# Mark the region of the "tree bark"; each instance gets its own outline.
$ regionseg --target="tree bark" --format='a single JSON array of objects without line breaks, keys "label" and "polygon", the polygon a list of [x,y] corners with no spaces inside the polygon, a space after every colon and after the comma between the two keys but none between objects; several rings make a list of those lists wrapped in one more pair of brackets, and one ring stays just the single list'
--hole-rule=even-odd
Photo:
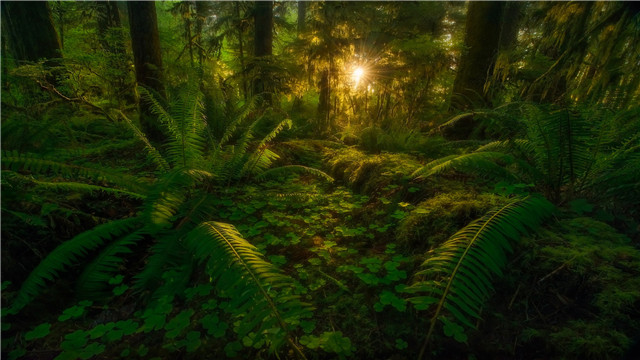
[{"label": "tree bark", "polygon": [[523,3],[511,1],[513,2],[507,2],[504,9],[504,14],[500,36],[499,46],[500,50],[508,50],[513,48],[517,41],[518,33],[520,26],[520,20],[522,19],[523,11]]},{"label": "tree bark", "polygon": [[329,71],[330,70],[326,69],[321,72],[321,78],[319,84],[319,101],[317,110],[319,123],[321,129],[327,129],[329,123],[330,101],[330,92],[329,75]]},{"label": "tree bark", "polygon": [[48,3],[43,1],[26,2],[26,1],[17,2],[9,1],[4,1],[1,6],[2,10],[2,27],[9,40],[9,47],[16,60],[21,61],[29,61],[33,62],[43,59],[50,59],[62,57],[61,47],[60,42],[53,23]]},{"label": "tree bark", "polygon": [[[273,1],[256,1],[254,11],[255,36],[254,39],[254,57],[259,58],[273,55],[272,54],[273,32]],[[267,102],[271,102],[267,92],[266,79],[268,76],[263,67],[261,66],[260,72],[254,81],[253,86],[253,94],[255,95],[262,94]]]},{"label": "tree bark", "polygon": [[306,25],[306,13],[307,3],[304,1],[298,0],[298,4],[297,23],[297,30],[298,34],[304,32]]},{"label": "tree bark", "polygon": [[[130,27],[130,31],[136,76],[136,80],[140,86],[144,86],[151,89],[162,97],[165,97],[165,90],[163,82],[162,59],[157,23],[157,19],[155,2],[151,1],[132,1],[127,3]],[[156,119],[151,112],[148,105],[145,101],[140,101],[140,122],[143,129],[150,138],[156,141],[162,141],[163,137]]]},{"label": "tree bark", "polygon": [[470,2],[468,6],[465,34],[465,43],[466,49],[462,54],[454,84],[451,102],[451,108],[460,110],[469,108],[474,104],[478,102],[491,105],[491,100],[484,91],[485,84],[492,71],[499,47],[503,10],[505,3],[493,1],[481,2]]}]

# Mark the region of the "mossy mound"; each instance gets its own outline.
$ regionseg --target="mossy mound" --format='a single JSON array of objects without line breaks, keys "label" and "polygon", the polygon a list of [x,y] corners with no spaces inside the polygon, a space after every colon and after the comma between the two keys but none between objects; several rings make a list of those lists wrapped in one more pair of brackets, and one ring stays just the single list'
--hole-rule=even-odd
[{"label": "mossy mound", "polygon": [[354,191],[366,194],[372,194],[381,190],[391,184],[401,185],[409,183],[410,175],[422,165],[410,155],[383,153],[375,155],[369,155],[352,147],[327,152],[328,164],[330,173],[335,179],[343,181],[347,185]]},{"label": "mossy mound", "polygon": [[496,288],[497,295],[493,297],[491,307],[487,312],[485,329],[478,339],[484,351],[495,356],[498,349],[502,348],[504,352],[513,358],[541,357],[559,359],[620,359],[625,357],[640,331],[640,250],[631,245],[630,240],[608,225],[590,218],[563,219],[534,237],[523,239],[520,256],[515,255],[518,260],[514,261],[507,277]]},{"label": "mossy mound", "polygon": [[305,140],[293,140],[282,142],[273,143],[273,151],[279,155],[280,157],[273,166],[292,165],[302,165],[320,168],[322,164],[323,157],[326,151],[343,147],[344,146],[336,142],[321,140]]},{"label": "mossy mound", "polygon": [[507,202],[506,198],[490,194],[475,194],[461,191],[441,194],[422,202],[400,223],[396,232],[397,243],[403,248],[418,252],[424,251],[439,245],[461,228],[473,220],[481,216],[491,209]]}]

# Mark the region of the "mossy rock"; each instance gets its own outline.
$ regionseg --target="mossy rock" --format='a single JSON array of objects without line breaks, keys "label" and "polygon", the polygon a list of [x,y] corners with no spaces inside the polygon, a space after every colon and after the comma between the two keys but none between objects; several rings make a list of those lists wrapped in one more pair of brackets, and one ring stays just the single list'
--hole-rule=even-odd
[{"label": "mossy rock", "polygon": [[477,194],[466,192],[454,192],[450,193],[444,193],[422,202],[400,223],[396,232],[397,243],[402,247],[413,251],[422,252],[441,244],[457,231],[493,208],[508,202],[506,198],[490,194]]},{"label": "mossy rock", "polygon": [[390,184],[401,185],[407,184],[410,180],[410,175],[422,165],[410,155],[383,153],[375,155],[369,155],[352,147],[327,152],[327,161],[331,174],[335,179],[343,181],[347,185],[353,190],[360,193],[371,194],[378,192]]}]

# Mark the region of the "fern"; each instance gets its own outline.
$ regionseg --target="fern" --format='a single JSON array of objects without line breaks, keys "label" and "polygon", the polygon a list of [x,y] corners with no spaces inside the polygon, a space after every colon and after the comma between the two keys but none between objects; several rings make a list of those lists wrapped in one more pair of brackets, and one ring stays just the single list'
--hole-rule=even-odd
[{"label": "fern", "polygon": [[483,175],[489,175],[495,178],[502,178],[513,179],[513,177],[503,166],[496,164],[496,161],[501,161],[506,164],[512,164],[515,160],[511,155],[498,152],[475,152],[462,155],[453,155],[435,160],[416,170],[411,176],[415,178],[424,178],[442,173],[450,169],[455,169],[465,171],[473,171]]},{"label": "fern", "polygon": [[123,187],[132,192],[143,192],[145,187],[140,180],[134,177],[125,175],[118,171],[101,167],[92,167],[67,164],[51,159],[32,154],[23,154],[16,151],[2,151],[2,167],[16,172],[21,171],[28,171],[41,174],[49,172],[61,175],[67,177],[85,177],[97,181],[106,181]]},{"label": "fern", "polygon": [[[264,260],[259,251],[242,237],[240,233],[231,225],[217,222],[205,222],[191,232],[184,242],[186,248],[198,258],[200,262],[206,263],[207,270],[221,293],[230,298],[232,309],[242,309],[243,322],[237,331],[240,339],[252,331],[258,334],[274,333],[275,335],[269,339],[272,350],[276,350],[285,339],[299,355],[304,356],[289,334],[292,322],[302,317],[310,316],[310,306],[301,302],[298,296],[293,294],[294,285],[292,279]],[[281,331],[275,333],[270,330],[278,327]]]},{"label": "fern", "polygon": [[139,220],[135,218],[112,221],[103,225],[98,226],[77,236],[72,239],[65,242],[52,251],[30,274],[22,285],[10,309],[11,314],[20,310],[41,292],[45,286],[47,280],[52,281],[67,267],[76,263],[91,251],[96,249],[111,239],[117,238],[129,232],[139,224]]},{"label": "fern", "polygon": [[122,254],[126,254],[131,253],[131,247],[141,240],[144,234],[142,231],[136,231],[113,242],[100,252],[96,258],[89,264],[85,268],[83,272],[78,279],[77,287],[80,297],[87,298],[99,298],[103,296],[105,287],[123,262]]},{"label": "fern", "polygon": [[520,236],[538,227],[542,220],[551,214],[553,207],[547,200],[539,196],[532,195],[513,202],[496,211],[491,212],[468,225],[449,238],[442,246],[431,251],[417,274],[426,278],[417,281],[405,291],[418,295],[409,299],[418,310],[435,308],[420,356],[421,358],[439,320],[445,324],[445,332],[455,333],[458,340],[464,340],[461,327],[444,314],[445,310],[459,323],[474,329],[473,319],[481,318],[479,313],[491,290],[491,280],[494,275],[502,275],[502,270],[507,264],[506,253],[511,252],[511,242],[518,240]]},{"label": "fern", "polygon": [[317,169],[300,165],[289,165],[271,169],[264,172],[257,176],[258,179],[266,179],[281,176],[292,173],[304,173],[312,175],[332,183],[335,179],[323,171]]},{"label": "fern", "polygon": [[111,194],[115,196],[120,196],[125,195],[133,198],[144,199],[145,195],[129,191],[82,183],[74,182],[53,182],[41,181],[15,173],[9,171],[6,175],[10,174],[19,178],[22,180],[29,182],[39,187],[49,190],[60,190],[84,192],[90,193],[97,192],[103,192]]},{"label": "fern", "polygon": [[119,113],[129,127],[134,133],[137,138],[144,143],[146,149],[149,157],[158,167],[162,171],[168,171],[170,167],[164,158],[160,153],[150,142],[144,133],[136,126],[133,123],[125,114],[119,111]]}]

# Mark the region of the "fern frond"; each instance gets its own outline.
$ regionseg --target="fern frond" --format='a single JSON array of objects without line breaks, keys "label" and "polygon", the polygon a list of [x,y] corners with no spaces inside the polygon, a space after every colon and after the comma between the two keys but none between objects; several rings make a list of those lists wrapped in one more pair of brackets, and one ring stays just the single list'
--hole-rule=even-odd
[{"label": "fern frond", "polygon": [[51,172],[66,177],[84,177],[92,179],[96,181],[106,181],[125,188],[132,192],[143,192],[145,185],[138,179],[134,177],[125,175],[118,171],[102,167],[92,167],[67,164],[51,159],[33,154],[25,154],[14,151],[2,151],[2,167],[16,172],[21,171],[29,171],[33,173],[44,174]]},{"label": "fern frond", "polygon": [[234,119],[226,128],[224,133],[220,139],[218,146],[220,148],[226,144],[234,133],[238,126],[238,125],[242,123],[255,108],[257,103],[255,98],[251,98],[241,109],[237,114],[235,114]]},{"label": "fern frond", "polygon": [[163,282],[163,275],[168,269],[185,263],[186,259],[184,255],[186,252],[183,245],[179,240],[184,233],[172,230],[162,230],[154,233],[157,241],[150,249],[150,255],[143,270],[134,276],[134,288],[140,291],[147,290],[156,290]]},{"label": "fern frond", "polygon": [[286,127],[288,129],[292,129],[290,128],[294,125],[293,124],[291,119],[285,119],[277,125],[276,126],[271,132],[264,137],[258,145],[257,148],[260,149],[267,145],[266,144],[272,140]]},{"label": "fern frond", "polygon": [[257,176],[257,179],[266,179],[280,176],[292,173],[304,173],[312,175],[325,180],[329,182],[333,182],[334,178],[322,171],[318,169],[313,168],[300,165],[289,165],[268,170],[264,172]]},{"label": "fern frond", "polygon": [[139,85],[138,90],[140,93],[142,100],[148,103],[151,113],[157,116],[158,120],[168,129],[170,133],[177,133],[177,126],[173,117],[167,109],[157,100],[158,96],[154,96],[148,88],[140,86]]},{"label": "fern frond", "polygon": [[443,245],[431,251],[417,275],[427,278],[417,281],[405,291],[419,295],[408,299],[418,309],[426,309],[436,306],[421,354],[432,336],[436,323],[446,309],[457,322],[474,329],[473,319],[480,319],[480,310],[492,290],[491,280],[494,275],[500,275],[507,262],[506,254],[511,251],[511,244],[529,231],[537,228],[540,224],[553,210],[553,205],[541,196],[532,195],[508,204],[497,211],[491,212],[468,225],[449,238]]},{"label": "fern frond", "polygon": [[278,328],[282,330],[271,334],[267,340],[273,351],[286,339],[295,351],[300,351],[294,343],[289,333],[293,321],[311,315],[311,308],[300,300],[293,292],[293,280],[263,258],[262,254],[251,244],[242,238],[241,234],[231,225],[217,222],[205,222],[195,229],[186,238],[184,243],[187,248],[200,262],[205,263],[212,280],[223,295],[230,298],[232,309],[242,309],[242,323],[237,330],[240,339],[252,331],[258,334],[269,334],[269,329]]},{"label": "fern frond", "polygon": [[269,149],[265,147],[265,148],[250,156],[244,166],[241,173],[241,177],[249,175],[256,175],[260,174],[269,168],[275,160],[279,159],[281,157],[279,155]]},{"label": "fern frond", "polygon": [[33,184],[39,187],[49,190],[59,190],[83,192],[92,193],[97,191],[111,194],[115,196],[120,196],[125,195],[133,198],[144,199],[145,195],[124,190],[88,184],[73,182],[54,182],[40,181],[33,178],[9,171],[7,171],[7,175],[15,176],[22,180]]},{"label": "fern frond", "polygon": [[151,160],[158,166],[159,170],[165,172],[170,169],[169,165],[164,158],[160,153],[149,141],[145,134],[136,126],[133,123],[122,111],[118,111],[121,116],[137,138],[144,143],[148,155]]},{"label": "fern frond", "polygon": [[143,238],[144,233],[139,230],[128,235],[113,242],[103,249],[91,263],[87,265],[78,279],[77,285],[78,293],[81,297],[90,298],[99,298],[104,296],[104,291],[113,275],[118,271],[118,267],[124,262],[122,255],[131,253],[131,247]]},{"label": "fern frond", "polygon": [[453,155],[435,160],[416,170],[412,175],[413,178],[424,178],[442,173],[450,169],[465,171],[472,171],[477,173],[482,176],[489,175],[496,178],[514,180],[514,176],[502,166],[495,163],[495,161],[501,161],[507,164],[511,164],[515,161],[513,157],[507,154],[496,152],[476,152],[462,155]]},{"label": "fern frond", "polygon": [[163,227],[170,226],[172,217],[177,214],[180,207],[184,202],[188,191],[194,188],[195,185],[214,175],[202,170],[177,168],[170,171],[159,179],[148,192],[142,215],[149,226],[156,226]]},{"label": "fern frond", "polygon": [[168,153],[170,161],[178,166],[189,167],[194,166],[197,162],[202,160],[205,143],[206,141],[204,137],[205,127],[202,98],[203,96],[201,92],[192,89],[192,91],[187,91],[185,95],[177,102],[173,104],[173,111],[175,111],[174,119],[176,127],[171,133],[170,142],[168,146]]},{"label": "fern frond", "polygon": [[123,235],[129,232],[139,225],[139,218],[130,218],[110,222],[96,227],[77,236],[65,242],[52,251],[30,274],[22,285],[10,309],[11,312],[17,312],[26,305],[42,291],[46,284],[47,280],[52,281],[67,267],[78,262],[82,257],[87,255],[89,251],[94,250],[103,245],[105,242]]}]

